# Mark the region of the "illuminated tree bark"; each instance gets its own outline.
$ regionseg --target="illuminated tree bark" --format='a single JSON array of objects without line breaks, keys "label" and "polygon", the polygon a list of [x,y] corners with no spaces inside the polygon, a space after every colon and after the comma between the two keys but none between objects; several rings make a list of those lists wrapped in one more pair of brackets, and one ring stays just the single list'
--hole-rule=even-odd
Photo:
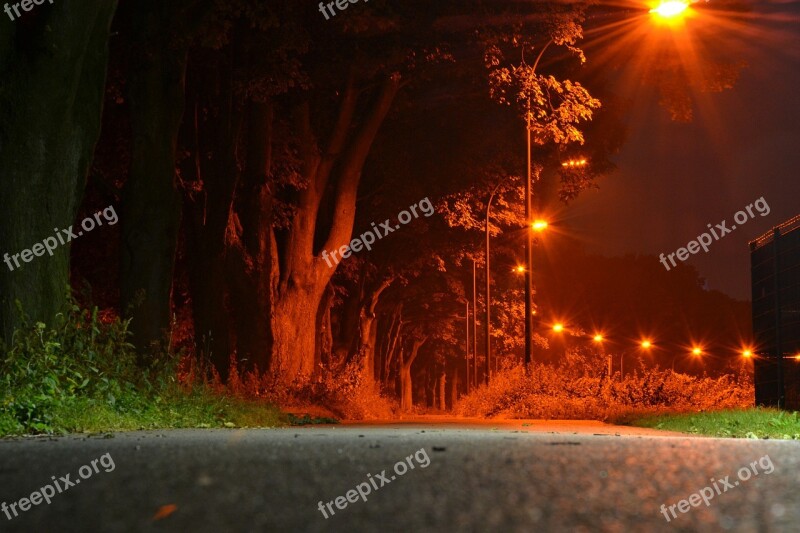
[{"label": "illuminated tree bark", "polygon": [[428,340],[427,336],[421,339],[413,341],[411,351],[407,359],[400,361],[400,370],[399,375],[401,386],[401,410],[406,411],[410,411],[413,407],[413,385],[411,371],[412,364],[417,357],[420,348]]},{"label": "illuminated tree bark", "polygon": [[[310,376],[314,370],[316,317],[322,294],[334,271],[320,254],[337,250],[349,243],[354,222],[357,191],[362,169],[376,135],[387,114],[400,86],[400,76],[392,73],[382,82],[376,94],[367,94],[370,103],[359,114],[359,101],[363,92],[357,88],[355,75],[350,76],[340,102],[339,113],[326,147],[322,149],[312,126],[310,104],[300,105],[297,115],[297,130],[302,151],[303,175],[309,185],[299,193],[298,205],[284,244],[275,250],[278,258],[278,277],[273,294],[272,330],[274,339],[271,369],[284,381],[289,382]],[[330,231],[319,241],[323,243],[319,250],[314,246],[321,204],[329,185],[332,190],[333,218]],[[356,118],[361,114],[367,117],[360,121]]]}]

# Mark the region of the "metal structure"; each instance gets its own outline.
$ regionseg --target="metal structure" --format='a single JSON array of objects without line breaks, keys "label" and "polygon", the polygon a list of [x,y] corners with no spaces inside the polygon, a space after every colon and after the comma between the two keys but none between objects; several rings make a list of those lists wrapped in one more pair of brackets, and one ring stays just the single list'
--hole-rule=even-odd
[{"label": "metal structure", "polygon": [[756,404],[796,410],[800,408],[800,300],[800,227],[800,214],[750,242],[752,293],[752,315],[754,339],[756,343],[754,369]]}]

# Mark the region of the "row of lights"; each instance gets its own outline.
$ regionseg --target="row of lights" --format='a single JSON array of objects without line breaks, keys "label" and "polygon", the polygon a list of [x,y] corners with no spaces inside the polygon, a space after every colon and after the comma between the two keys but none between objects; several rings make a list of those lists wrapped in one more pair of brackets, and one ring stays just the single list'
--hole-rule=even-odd
[{"label": "row of lights", "polygon": [[[648,339],[643,339],[639,342],[639,346],[643,349],[648,350],[654,347],[654,343]],[[702,346],[694,345],[690,351],[691,355],[699,356],[703,355],[705,352]],[[748,359],[754,356],[751,348],[743,348],[741,352],[742,357]],[[565,326],[561,323],[556,323],[552,326],[552,330],[557,333],[561,333],[565,330]],[[593,342],[602,343],[605,339],[602,333],[596,333],[592,338]],[[800,361],[800,353],[792,358]]]}]

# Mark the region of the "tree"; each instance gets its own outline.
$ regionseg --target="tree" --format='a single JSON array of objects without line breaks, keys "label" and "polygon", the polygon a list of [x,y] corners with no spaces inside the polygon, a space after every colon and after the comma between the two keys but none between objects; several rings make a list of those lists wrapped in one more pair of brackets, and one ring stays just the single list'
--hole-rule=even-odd
[{"label": "tree", "polygon": [[[99,136],[107,65],[110,27],[117,5],[116,0],[87,0],[79,3],[58,3],[39,7],[22,22],[0,17],[0,167],[0,197],[4,199],[4,215],[0,219],[0,250],[14,255],[56,234],[65,237],[61,230],[72,227],[78,209],[95,145]],[[27,313],[35,320],[50,322],[64,303],[68,286],[70,245],[67,241],[50,255],[41,257],[13,269],[0,268],[0,337],[8,340],[21,322],[15,308],[15,301],[21,301]]]}]

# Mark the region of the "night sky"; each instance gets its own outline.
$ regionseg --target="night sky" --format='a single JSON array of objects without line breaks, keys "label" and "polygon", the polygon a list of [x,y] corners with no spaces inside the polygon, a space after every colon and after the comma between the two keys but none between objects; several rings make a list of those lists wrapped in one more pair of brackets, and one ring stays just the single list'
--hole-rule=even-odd
[{"label": "night sky", "polygon": [[757,7],[758,28],[754,35],[741,37],[741,48],[735,52],[748,63],[733,91],[699,94],[693,123],[671,122],[668,113],[658,105],[656,93],[640,88],[622,96],[632,98],[628,138],[616,160],[620,170],[600,182],[600,191],[585,191],[569,210],[569,228],[593,250],[609,256],[627,253],[671,254],[706,230],[707,225],[727,220],[729,227],[736,212],[763,196],[772,210],[767,216],[754,218],[710,246],[708,254],[701,251],[687,260],[707,279],[708,287],[742,299],[750,299],[748,241],[800,212],[800,182],[797,178],[800,165],[800,20],[800,2],[790,2]]}]

